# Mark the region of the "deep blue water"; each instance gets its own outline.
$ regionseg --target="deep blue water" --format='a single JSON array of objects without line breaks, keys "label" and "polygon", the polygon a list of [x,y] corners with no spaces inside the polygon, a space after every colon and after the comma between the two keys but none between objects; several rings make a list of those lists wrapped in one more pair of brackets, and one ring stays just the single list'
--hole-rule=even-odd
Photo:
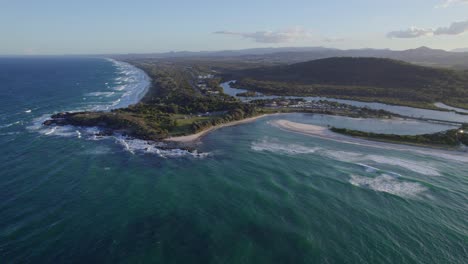
[{"label": "deep blue water", "polygon": [[130,66],[107,60],[90,58],[0,58],[0,263],[466,263],[468,256],[468,157],[466,153],[405,147],[394,148],[378,144],[353,144],[300,135],[279,129],[274,123],[278,119],[321,125],[332,124],[378,131],[403,132],[403,127],[410,127],[414,134],[426,129],[437,131],[446,128],[432,124],[409,124],[404,121],[387,121],[352,119],[317,115],[297,114],[265,117],[253,123],[219,129],[203,138],[198,149],[206,154],[196,158],[184,152],[166,152],[151,148],[141,141],[118,138],[96,139],[79,128],[42,128],[39,123],[52,113],[85,109],[107,109],[135,102],[145,88],[146,76]]}]

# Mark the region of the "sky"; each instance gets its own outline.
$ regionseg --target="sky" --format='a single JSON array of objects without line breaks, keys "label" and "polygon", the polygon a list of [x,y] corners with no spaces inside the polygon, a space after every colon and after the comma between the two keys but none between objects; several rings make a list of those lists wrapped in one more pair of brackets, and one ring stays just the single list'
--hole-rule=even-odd
[{"label": "sky", "polygon": [[136,53],[221,50],[268,47],[321,46],[345,49],[368,48],[389,48],[399,50],[425,46],[442,49],[468,48],[468,0],[329,0],[325,1],[303,0],[229,0],[200,0],[196,1],[172,0],[168,1],[152,0],[71,0],[0,0],[0,55],[91,54]]}]

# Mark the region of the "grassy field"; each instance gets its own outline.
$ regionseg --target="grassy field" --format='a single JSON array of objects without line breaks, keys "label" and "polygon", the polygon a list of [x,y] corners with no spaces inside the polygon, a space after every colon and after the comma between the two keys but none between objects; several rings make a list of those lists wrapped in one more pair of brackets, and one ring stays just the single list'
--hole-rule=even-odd
[{"label": "grassy field", "polygon": [[206,122],[210,121],[219,117],[219,115],[209,116],[184,115],[180,114],[175,114],[170,117],[175,121],[174,124],[175,124],[169,132],[170,136],[181,136],[190,134],[194,133],[193,128],[193,123],[206,121]]}]

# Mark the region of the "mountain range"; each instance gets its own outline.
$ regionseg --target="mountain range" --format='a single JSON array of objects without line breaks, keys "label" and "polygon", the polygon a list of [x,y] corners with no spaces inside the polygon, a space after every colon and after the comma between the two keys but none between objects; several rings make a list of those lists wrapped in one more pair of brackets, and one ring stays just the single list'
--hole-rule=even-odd
[{"label": "mountain range", "polygon": [[399,51],[400,50],[380,49],[354,49],[344,50],[322,47],[289,47],[281,48],[261,48],[238,50],[208,51],[192,52],[188,51],[161,53],[141,54],[129,54],[111,55],[117,59],[179,59],[183,58],[188,59],[199,59],[203,58],[216,59],[226,58],[257,62],[284,63],[290,64],[300,62],[333,57],[370,57],[396,59],[427,66],[460,68],[463,69],[468,69],[468,52],[461,52],[465,49],[458,49],[454,51],[447,51],[439,49],[432,49],[424,46],[418,48]]}]

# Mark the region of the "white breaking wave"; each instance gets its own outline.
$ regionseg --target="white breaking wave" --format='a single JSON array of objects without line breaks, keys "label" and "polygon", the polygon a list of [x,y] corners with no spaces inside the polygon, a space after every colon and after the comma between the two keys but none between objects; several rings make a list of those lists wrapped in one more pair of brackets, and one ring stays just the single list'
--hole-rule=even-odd
[{"label": "white breaking wave", "polygon": [[[73,137],[86,140],[99,140],[109,138],[113,138],[127,150],[132,153],[146,153],[155,154],[161,157],[180,157],[187,156],[199,158],[207,157],[210,153],[199,153],[196,151],[191,152],[186,150],[178,149],[163,149],[165,143],[158,143],[135,139],[132,139],[121,136],[112,137],[106,136],[99,136],[100,129],[96,127],[53,126],[44,126],[43,122],[50,118],[51,114],[46,114],[32,120],[32,124],[27,127],[28,130],[34,131],[46,136],[52,136]],[[101,97],[108,97],[119,96],[113,101],[108,103],[104,102],[92,102],[88,105],[68,112],[74,112],[91,110],[98,111],[103,111],[126,107],[132,104],[138,103],[145,94],[150,85],[150,78],[141,70],[127,63],[109,59],[115,66],[118,70],[120,76],[116,78],[114,83],[119,86],[113,87],[106,83],[106,87],[113,91],[101,91],[84,94],[86,96]],[[6,125],[6,127],[16,124],[16,123]],[[98,150],[98,154],[102,153]],[[83,100],[89,101],[84,98]]]},{"label": "white breaking wave", "polygon": [[424,164],[413,161],[408,161],[397,158],[374,155],[369,155],[355,152],[337,151],[330,150],[318,147],[309,147],[292,144],[283,144],[273,140],[265,139],[258,142],[252,142],[251,149],[256,151],[263,152],[267,151],[275,153],[291,155],[308,154],[313,154],[335,159],[340,161],[349,162],[361,166],[367,173],[375,173],[379,176],[373,177],[368,177],[355,175],[351,175],[349,182],[354,185],[362,188],[366,188],[381,192],[384,192],[407,198],[414,197],[428,189],[419,183],[407,181],[401,178],[401,175],[395,172],[383,170],[373,166],[362,163],[368,161],[402,167],[421,174],[428,175],[440,175],[437,170]]},{"label": "white breaking wave", "polygon": [[251,146],[252,149],[256,151],[266,151],[283,153],[295,155],[293,154],[305,154],[314,153],[321,148],[310,148],[294,144],[284,144],[272,142],[269,141],[265,139],[259,142],[253,142]]},{"label": "white breaking wave", "polygon": [[395,177],[385,174],[383,174],[376,177],[367,177],[355,175],[351,175],[349,182],[354,185],[362,188],[366,188],[371,189],[375,191],[388,193],[402,197],[408,198],[410,197],[414,197],[428,189],[419,183],[403,181]]},{"label": "white breaking wave", "polygon": [[156,154],[161,157],[168,158],[187,157],[204,158],[210,155],[210,153],[198,153],[196,150],[192,152],[186,150],[178,149],[162,149],[165,143],[160,143],[145,141],[146,140],[133,139],[122,136],[115,136],[115,140],[124,147],[124,149],[128,151],[133,154],[140,153]]},{"label": "white breaking wave", "polygon": [[[440,172],[431,164],[427,162],[422,162],[411,160],[407,160],[395,157],[361,153],[344,151],[339,151],[321,148],[319,147],[309,147],[293,144],[287,144],[267,139],[263,139],[262,141],[256,142],[252,142],[251,149],[257,151],[266,151],[283,154],[289,154],[293,155],[302,154],[309,154],[313,153],[319,155],[337,160],[356,164],[365,167],[366,170],[379,170],[364,163],[365,162],[371,162],[389,165],[396,166],[424,175],[435,176],[439,176]],[[395,175],[399,175],[396,172]]]},{"label": "white breaking wave", "polygon": [[434,176],[439,176],[440,174],[438,170],[429,164],[424,162],[419,162],[410,160],[406,160],[394,157],[388,156],[374,155],[364,154],[353,152],[339,151],[327,150],[325,152],[326,156],[342,161],[347,162],[353,162],[357,163],[365,161],[372,161],[380,164],[384,164],[396,166],[415,172],[420,174]]},{"label": "white breaking wave", "polygon": [[109,97],[115,94],[114,92],[91,92],[93,93],[88,93],[84,95],[87,96],[95,96],[97,97],[102,96]]},{"label": "white breaking wave", "polygon": [[371,172],[371,173],[379,171],[381,169],[379,169],[375,167],[370,166],[362,163],[358,163],[356,164],[362,166],[365,170],[367,172]]},{"label": "white breaking wave", "polygon": [[146,73],[130,64],[112,59],[108,59],[118,69],[120,77],[115,78],[117,86],[108,88],[114,92],[106,91],[88,93],[87,96],[101,96],[110,97],[116,95],[120,96],[117,99],[107,105],[93,105],[90,110],[99,111],[97,110],[105,111],[114,109],[127,107],[130,105],[138,103],[146,93],[149,88],[151,80]]},{"label": "white breaking wave", "polygon": [[0,129],[5,128],[6,128],[16,125],[22,124],[22,121],[17,121],[15,122],[3,125],[0,126]]}]

